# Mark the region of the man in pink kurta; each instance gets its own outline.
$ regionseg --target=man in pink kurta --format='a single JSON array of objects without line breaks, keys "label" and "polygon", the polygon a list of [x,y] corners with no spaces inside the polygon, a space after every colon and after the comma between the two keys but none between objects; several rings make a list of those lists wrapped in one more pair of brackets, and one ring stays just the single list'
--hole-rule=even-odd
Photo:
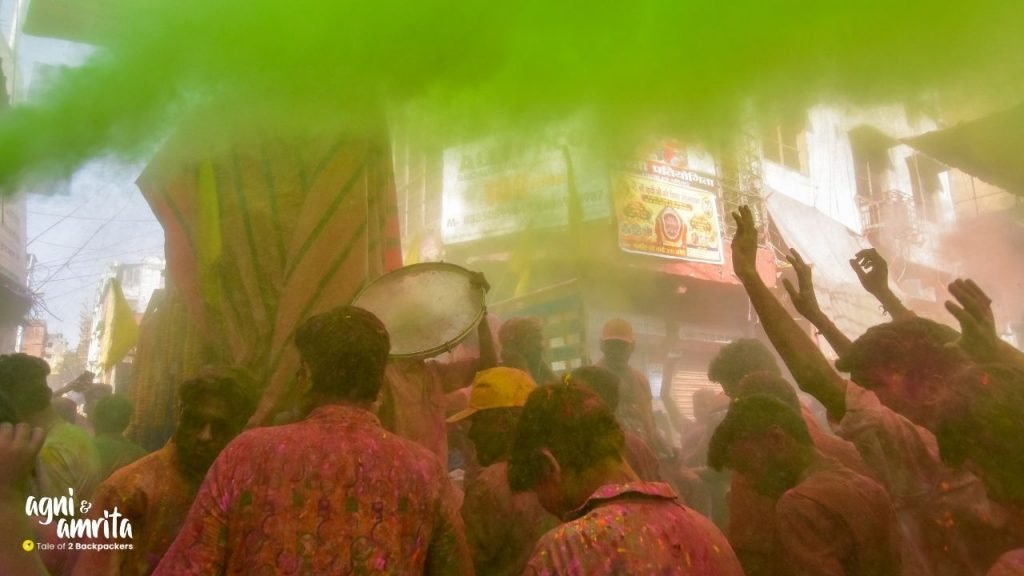
[{"label": "man in pink kurta", "polygon": [[714,576],[742,576],[743,572],[724,536],[708,519],[680,504],[674,491],[667,484],[639,482],[604,485],[591,495],[580,508],[565,516],[567,522],[546,534],[539,543],[524,574],[541,576],[562,575],[672,574]]},{"label": "man in pink kurta", "polygon": [[532,490],[547,510],[567,522],[549,532],[539,542],[527,566],[525,574],[597,576],[627,574],[674,574],[698,576],[739,576],[744,573],[724,536],[709,520],[679,503],[674,491],[667,484],[642,482],[623,460],[623,432],[608,406],[587,388],[572,383],[540,388],[532,393],[521,416],[508,469],[510,485],[515,490]]},{"label": "man in pink kurta", "polygon": [[346,306],[310,318],[297,329],[295,340],[302,363],[301,379],[310,384],[306,403],[314,408],[307,418],[295,424],[250,430],[237,438],[223,452],[208,473],[181,532],[155,573],[161,576],[200,574],[352,574],[367,573],[406,574],[472,574],[472,569],[454,492],[442,463],[426,448],[385,431],[370,410],[380,391],[390,346],[387,330],[374,315],[362,309]]}]

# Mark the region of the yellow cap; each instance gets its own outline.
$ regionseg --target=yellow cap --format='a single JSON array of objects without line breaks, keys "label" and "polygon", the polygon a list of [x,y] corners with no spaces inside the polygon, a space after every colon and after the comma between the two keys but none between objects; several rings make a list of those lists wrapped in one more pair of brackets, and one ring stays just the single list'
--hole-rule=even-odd
[{"label": "yellow cap", "polygon": [[458,412],[447,419],[447,423],[454,423],[465,419],[482,410],[497,408],[523,407],[530,393],[537,387],[530,375],[522,370],[506,367],[496,367],[476,373],[471,389],[468,407]]}]

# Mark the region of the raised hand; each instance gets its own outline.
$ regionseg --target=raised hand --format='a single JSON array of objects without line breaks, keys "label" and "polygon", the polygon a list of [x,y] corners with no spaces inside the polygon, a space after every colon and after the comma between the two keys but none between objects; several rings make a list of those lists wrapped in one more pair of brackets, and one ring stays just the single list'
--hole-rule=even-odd
[{"label": "raised hand", "polygon": [[815,295],[812,277],[812,268],[806,263],[795,249],[791,249],[790,254],[786,256],[786,260],[792,265],[797,277],[798,288],[794,288],[791,282],[787,279],[783,280],[783,284],[796,310],[803,316],[813,322],[821,316],[822,312]]},{"label": "raised hand", "polygon": [[22,489],[32,472],[36,457],[45,439],[45,430],[23,423],[14,424],[4,423],[0,425],[0,489],[8,493],[17,491]]},{"label": "raised hand", "polygon": [[476,271],[471,272],[472,276],[470,280],[472,286],[481,288],[484,292],[484,293],[488,293],[491,287],[484,274],[484,273]]},{"label": "raised hand", "polygon": [[1001,346],[1001,340],[999,339],[991,306],[992,301],[971,279],[957,279],[948,286],[949,292],[960,305],[947,301],[944,306],[961,324],[961,337],[959,344],[963,349],[976,358],[984,360],[994,358]]},{"label": "raised hand", "polygon": [[873,247],[859,251],[849,262],[859,279],[861,284],[868,293],[880,298],[889,292],[888,263]]},{"label": "raised hand", "polygon": [[756,264],[758,234],[751,210],[748,206],[744,205],[731,214],[737,224],[737,228],[731,244],[734,271],[741,280],[752,277],[757,277]]}]

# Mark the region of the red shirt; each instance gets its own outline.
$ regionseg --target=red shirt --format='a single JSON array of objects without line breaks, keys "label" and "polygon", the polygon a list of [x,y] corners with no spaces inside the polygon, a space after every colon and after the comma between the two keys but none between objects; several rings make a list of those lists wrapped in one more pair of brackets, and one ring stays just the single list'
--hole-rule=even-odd
[{"label": "red shirt", "polygon": [[500,462],[483,469],[467,486],[461,513],[465,523],[466,535],[477,574],[492,576],[517,576],[521,575],[540,537],[560,523],[558,519],[547,512],[541,505],[534,492],[511,492],[507,477],[507,463]]},{"label": "red shirt", "polygon": [[115,507],[132,525],[132,551],[81,551],[74,566],[74,576],[111,575],[131,576],[151,574],[180,531],[198,489],[198,481],[190,481],[179,469],[175,445],[172,440],[159,450],[115,471],[95,492],[91,510],[93,517],[103,518],[103,511],[112,511]]},{"label": "red shirt", "polygon": [[881,404],[874,393],[848,381],[846,393],[846,412],[836,431],[839,436],[853,443],[878,480],[889,493],[899,518],[903,541],[903,561],[907,574],[933,574],[945,576],[983,575],[1000,554],[1021,544],[1009,528],[1006,511],[990,499],[982,482],[967,470],[948,466],[941,461],[935,435]]},{"label": "red shirt", "polygon": [[222,452],[207,475],[181,532],[155,573],[164,576],[196,574],[322,574],[363,573],[414,574],[472,574],[472,567],[452,486],[443,467],[433,454],[416,444],[386,432],[371,412],[344,405],[326,405],[315,410],[303,421],[289,425],[251,430],[238,437]]},{"label": "red shirt", "polygon": [[[731,487],[728,499],[729,518],[727,531],[729,540],[737,554],[747,563],[747,558],[757,559],[770,565],[775,551],[775,501],[769,497],[759,494],[747,478],[735,472],[731,474]],[[852,444],[823,430],[808,410],[804,407],[801,413],[814,444],[820,453],[859,474],[871,477],[871,472]],[[765,572],[778,573],[779,569],[765,567]],[[752,566],[746,566],[749,572]]]},{"label": "red shirt", "polygon": [[884,489],[872,480],[843,467],[832,460],[824,460],[795,487],[784,494],[775,505],[776,535],[779,545],[777,552],[787,572],[793,576],[897,576],[901,574],[900,539],[893,507]]},{"label": "red shirt", "polygon": [[538,543],[524,575],[576,575],[580,576],[670,574],[701,576],[742,576],[743,572],[727,541],[718,529],[706,518],[678,503],[675,494],[666,483],[633,483],[606,485],[595,492],[580,509],[570,514],[568,522],[548,532]]}]

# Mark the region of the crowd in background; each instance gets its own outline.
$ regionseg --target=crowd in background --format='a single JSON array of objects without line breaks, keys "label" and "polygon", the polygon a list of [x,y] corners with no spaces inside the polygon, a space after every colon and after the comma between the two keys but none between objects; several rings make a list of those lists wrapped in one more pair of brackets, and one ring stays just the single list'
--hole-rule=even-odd
[{"label": "crowd in background", "polygon": [[[617,318],[603,326],[600,361],[558,377],[545,360],[543,326],[533,318],[513,318],[501,325],[496,346],[486,321],[479,323],[477,357],[448,363],[433,359],[389,359],[389,334],[378,318],[357,307],[342,307],[306,320],[294,334],[302,365],[294,383],[300,399],[271,426],[245,430],[260,386],[240,367],[209,367],[179,383],[176,432],[164,447],[149,454],[123,437],[132,415],[131,402],[101,386],[89,386],[83,417],[46,386],[46,362],[23,355],[0,356],[0,521],[0,572],[7,574],[430,574],[860,576],[1024,576],[1024,354],[998,338],[989,298],[970,279],[952,282],[947,308],[961,330],[915,315],[889,289],[886,261],[872,249],[850,256],[862,284],[893,318],[851,341],[817,306],[810,266],[794,251],[788,256],[798,280],[784,285],[794,307],[826,338],[839,357],[833,364],[759,276],[755,265],[759,233],[746,206],[733,215],[738,227],[732,246],[734,272],[745,287],[766,339],[741,339],[724,346],[708,367],[708,378],[721,388],[696,393],[692,420],[667,403],[668,421],[656,420],[648,379],[630,364],[636,341],[630,324]],[[95,534],[77,548],[62,547],[57,525],[26,515],[26,500],[69,496],[92,505],[72,512],[100,521],[116,509],[131,525],[132,536]]]}]

